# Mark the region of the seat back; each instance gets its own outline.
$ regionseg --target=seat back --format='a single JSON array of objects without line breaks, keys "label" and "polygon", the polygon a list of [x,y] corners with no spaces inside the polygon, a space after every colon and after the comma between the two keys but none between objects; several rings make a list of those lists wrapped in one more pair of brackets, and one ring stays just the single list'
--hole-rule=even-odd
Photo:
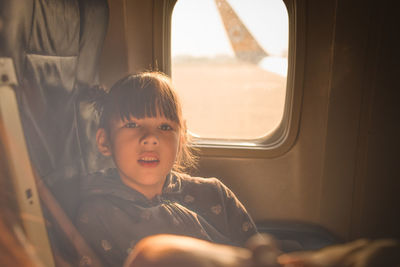
[{"label": "seat back", "polygon": [[19,86],[15,87],[15,91],[29,154],[33,166],[45,186],[49,188],[72,220],[79,200],[79,179],[89,172],[109,164],[97,151],[94,140],[97,124],[93,109],[83,96],[88,87],[98,84],[98,73],[99,59],[108,24],[108,7],[107,0],[1,0],[0,5],[0,57],[11,58],[15,67],[15,71]]},{"label": "seat back", "polygon": [[33,163],[40,177],[51,187],[59,182],[82,176],[89,171],[97,168],[95,159],[100,156],[96,151],[93,139],[96,123],[91,107],[80,98],[81,94],[87,87],[98,83],[97,68],[108,21],[108,6],[106,0],[2,0],[0,4],[0,15],[2,27],[0,33],[0,57],[12,57],[15,67],[19,86],[16,91],[29,152]]}]

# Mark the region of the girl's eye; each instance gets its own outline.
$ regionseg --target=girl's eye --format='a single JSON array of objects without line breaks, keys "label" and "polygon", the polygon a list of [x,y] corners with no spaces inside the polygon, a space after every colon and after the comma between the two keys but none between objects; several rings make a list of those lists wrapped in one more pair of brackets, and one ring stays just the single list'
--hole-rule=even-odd
[{"label": "girl's eye", "polygon": [[134,122],[133,122],[129,122],[125,124],[124,127],[125,128],[136,128],[140,126],[136,123]]},{"label": "girl's eye", "polygon": [[169,131],[174,129],[170,126],[171,125],[166,124],[163,124],[159,126],[160,129],[164,131]]}]

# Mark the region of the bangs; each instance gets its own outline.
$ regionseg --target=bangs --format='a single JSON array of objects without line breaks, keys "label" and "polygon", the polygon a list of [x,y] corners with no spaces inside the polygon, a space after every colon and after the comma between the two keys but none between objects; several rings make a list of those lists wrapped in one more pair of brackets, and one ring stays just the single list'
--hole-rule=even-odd
[{"label": "bangs", "polygon": [[181,125],[181,109],[179,101],[176,95],[171,89],[169,81],[164,79],[155,79],[151,76],[147,77],[145,76],[138,79],[128,79],[122,84],[116,84],[110,92],[110,103],[112,107],[110,107],[110,117],[116,118],[118,115],[122,121],[129,120],[131,116],[140,119],[147,117],[153,117],[162,116]]},{"label": "bangs", "polygon": [[120,106],[115,108],[120,110],[119,111],[120,118],[123,120],[128,120],[132,116],[136,118],[141,119],[147,117],[153,118],[151,117],[163,116],[168,119],[175,122],[179,123],[179,119],[177,113],[177,108],[174,102],[169,99],[156,94],[151,94],[151,90],[142,90],[142,92],[136,92],[128,91],[129,95],[119,101]]}]

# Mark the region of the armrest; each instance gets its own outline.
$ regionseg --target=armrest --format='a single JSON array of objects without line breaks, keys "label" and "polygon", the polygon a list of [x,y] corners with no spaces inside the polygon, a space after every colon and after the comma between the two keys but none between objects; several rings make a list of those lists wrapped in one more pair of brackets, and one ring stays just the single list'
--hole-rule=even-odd
[{"label": "armrest", "polygon": [[257,228],[260,233],[268,233],[277,239],[281,247],[284,252],[289,252],[303,250],[316,250],[331,245],[332,245],[344,242],[328,230],[318,225],[310,223],[290,221],[265,221],[257,223]]}]

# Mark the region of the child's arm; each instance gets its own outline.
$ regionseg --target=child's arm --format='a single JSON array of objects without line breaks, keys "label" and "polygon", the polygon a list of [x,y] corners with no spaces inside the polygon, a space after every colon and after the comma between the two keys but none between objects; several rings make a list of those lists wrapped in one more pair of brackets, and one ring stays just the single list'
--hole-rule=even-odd
[{"label": "child's arm", "polygon": [[206,241],[184,236],[164,235],[156,235],[145,238],[138,243],[134,250],[125,263],[123,267],[205,267],[209,266],[220,267],[251,267],[251,251],[241,248],[217,244]]},{"label": "child's arm", "polygon": [[246,241],[253,235],[257,233],[256,226],[244,207],[231,190],[226,187],[223,183],[216,178],[209,178],[193,177],[182,175],[182,189],[180,195],[182,198],[182,204],[202,217],[220,233],[227,240],[223,240],[210,236],[214,242],[219,243],[244,247]]},{"label": "child's arm", "polygon": [[188,237],[169,235],[157,235],[148,237],[139,242],[125,263],[124,267],[208,267],[278,267],[276,259],[279,252],[273,238],[267,235],[257,235],[252,237],[247,244],[247,248],[241,248],[230,246],[217,244],[206,241]]},{"label": "child's arm", "polygon": [[247,211],[243,205],[231,190],[221,182],[218,180],[216,180],[219,188],[222,199],[222,201],[226,215],[226,224],[229,230],[231,238],[237,244],[235,245],[243,246],[248,239],[255,234],[258,233],[255,224]]},{"label": "child's arm", "polygon": [[[113,208],[109,203],[100,199],[95,198],[91,201],[89,201],[82,205],[78,214],[76,223],[78,229],[82,235],[88,242],[98,255],[104,262],[105,266],[121,266],[128,253],[122,253],[126,250],[122,248],[125,241],[117,236],[118,231],[123,231],[118,216],[115,215]],[[90,259],[81,259],[90,263]]]}]

